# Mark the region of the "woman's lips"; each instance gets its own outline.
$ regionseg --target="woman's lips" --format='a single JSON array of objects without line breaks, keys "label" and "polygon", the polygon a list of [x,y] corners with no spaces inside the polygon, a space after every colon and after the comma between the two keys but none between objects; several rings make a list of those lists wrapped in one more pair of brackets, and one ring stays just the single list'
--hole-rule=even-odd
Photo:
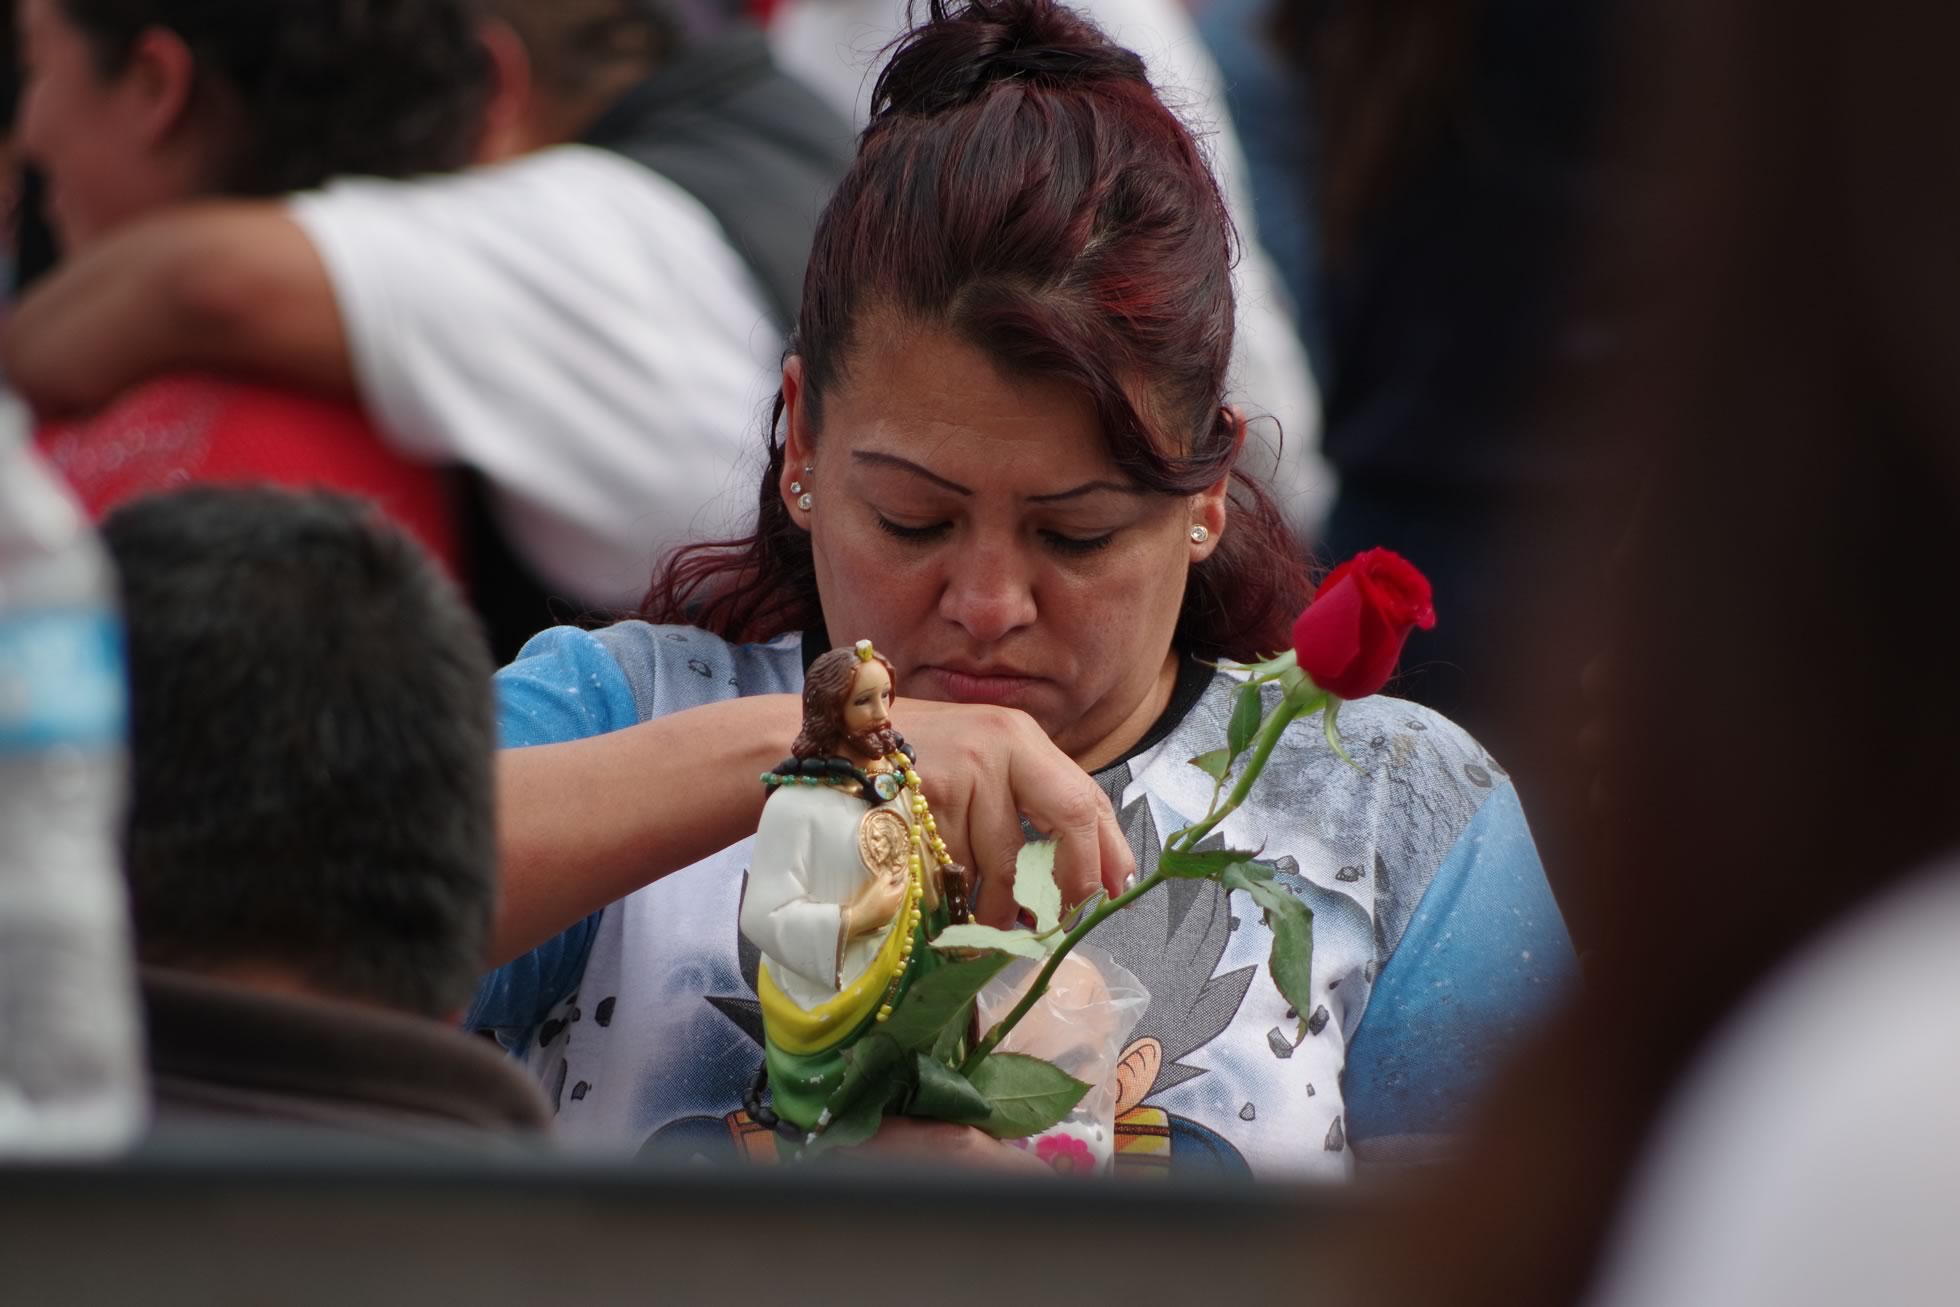
[{"label": "woman's lips", "polygon": [[977,703],[1012,706],[1023,700],[1043,683],[1041,678],[1002,672],[986,672],[927,665],[916,673],[931,679],[945,700],[966,703]]}]

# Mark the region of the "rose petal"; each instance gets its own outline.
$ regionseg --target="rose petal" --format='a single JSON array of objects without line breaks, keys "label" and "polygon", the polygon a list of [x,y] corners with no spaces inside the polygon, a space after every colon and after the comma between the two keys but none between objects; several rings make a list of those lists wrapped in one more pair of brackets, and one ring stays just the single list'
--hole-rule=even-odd
[{"label": "rose petal", "polygon": [[1330,682],[1340,679],[1362,652],[1362,624],[1366,606],[1359,580],[1351,574],[1341,576],[1330,586],[1324,585],[1297,621],[1293,631],[1293,641],[1300,666],[1320,689],[1328,689]]}]

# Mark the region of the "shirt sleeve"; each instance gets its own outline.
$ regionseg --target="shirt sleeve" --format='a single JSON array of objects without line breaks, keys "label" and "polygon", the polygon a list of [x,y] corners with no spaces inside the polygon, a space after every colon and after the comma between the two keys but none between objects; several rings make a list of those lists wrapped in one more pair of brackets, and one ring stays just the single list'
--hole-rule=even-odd
[{"label": "shirt sleeve", "polygon": [[1452,1133],[1490,1076],[1526,1035],[1570,995],[1578,980],[1577,962],[1514,788],[1506,784],[1491,793],[1446,856],[1377,979],[1348,1053],[1344,1085],[1349,1137],[1364,1149],[1369,1140],[1432,1138]]},{"label": "shirt sleeve", "polygon": [[463,464],[484,473],[544,579],[587,601],[624,606],[638,597],[653,559],[682,536],[720,532],[745,520],[731,496],[730,471],[752,452],[754,413],[773,385],[781,344],[753,278],[706,209],[679,187],[630,160],[586,147],[562,146],[496,167],[411,182],[351,179],[291,200],[290,212],[318,253],[332,284],[363,402],[397,444],[423,461]]},{"label": "shirt sleeve", "polygon": [[[514,663],[499,672],[494,681],[502,747],[518,748],[589,738],[637,724],[635,701],[623,670],[593,634],[569,628],[555,628],[530,640]],[[466,1028],[493,1032],[506,1047],[515,1047],[546,1018],[552,1008],[576,990],[602,913],[595,913],[559,935],[486,976],[465,1019]]]}]

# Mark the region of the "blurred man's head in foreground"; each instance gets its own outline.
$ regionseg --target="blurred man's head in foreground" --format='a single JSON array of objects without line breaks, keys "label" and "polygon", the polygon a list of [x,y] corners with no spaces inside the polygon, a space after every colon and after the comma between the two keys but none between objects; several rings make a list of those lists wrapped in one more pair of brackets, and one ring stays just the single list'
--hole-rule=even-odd
[{"label": "blurred man's head in foreground", "polygon": [[494,899],[491,668],[476,619],[420,550],[367,506],[339,495],[202,487],[133,503],[107,520],[103,535],[122,576],[132,687],[133,796],[129,834],[129,876],[140,960],[261,988],[358,1001],[428,1016],[452,1015],[466,1003],[484,959]]}]

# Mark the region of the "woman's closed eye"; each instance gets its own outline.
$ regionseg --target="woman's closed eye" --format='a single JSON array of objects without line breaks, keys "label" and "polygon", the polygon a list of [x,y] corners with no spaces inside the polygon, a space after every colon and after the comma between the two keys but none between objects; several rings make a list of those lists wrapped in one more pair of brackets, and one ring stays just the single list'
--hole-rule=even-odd
[{"label": "woman's closed eye", "polygon": [[1074,555],[1090,554],[1105,549],[1113,542],[1116,533],[1112,531],[1090,537],[1077,537],[1054,531],[1046,530],[1039,533],[1044,542],[1059,552]]},{"label": "woman's closed eye", "polygon": [[875,511],[874,516],[880,529],[896,539],[914,543],[923,543],[938,539],[950,529],[951,524],[945,521],[920,525],[909,525],[896,522]]},{"label": "woman's closed eye", "polygon": [[[1103,550],[1113,542],[1116,534],[1114,530],[1091,536],[1079,536],[1044,528],[1036,533],[1046,546],[1064,555],[1087,555]],[[939,540],[950,531],[952,524],[946,521],[918,524],[900,523],[874,511],[874,517],[880,529],[892,537],[909,543],[922,544]]]}]

